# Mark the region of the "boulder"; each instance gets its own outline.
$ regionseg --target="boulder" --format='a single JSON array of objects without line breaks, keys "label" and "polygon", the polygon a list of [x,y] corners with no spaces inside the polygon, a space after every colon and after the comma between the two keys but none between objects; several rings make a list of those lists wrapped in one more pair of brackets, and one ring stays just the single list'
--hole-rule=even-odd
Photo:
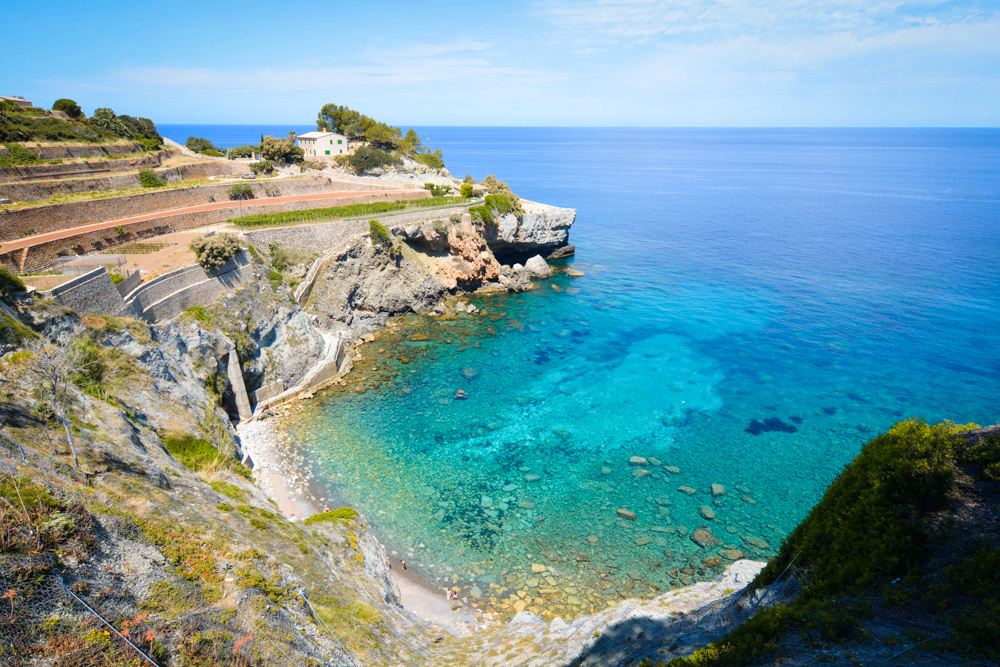
[{"label": "boulder", "polygon": [[722,563],[721,559],[717,557],[711,557],[703,560],[703,566],[707,568],[711,568],[716,567]]},{"label": "boulder", "polygon": [[643,457],[639,456],[632,456],[629,460],[629,465],[641,466],[645,466],[649,463],[647,459]]},{"label": "boulder", "polygon": [[746,556],[741,551],[733,549],[720,549],[719,554],[723,557],[729,560],[740,560]]},{"label": "boulder", "polygon": [[548,278],[551,274],[551,269],[544,259],[539,255],[535,255],[526,261],[524,268],[528,273],[529,277],[534,278]]},{"label": "boulder", "polygon": [[769,550],[771,548],[769,544],[762,539],[752,536],[748,536],[742,535],[741,538],[747,543],[759,549],[765,550]]},{"label": "boulder", "polygon": [[636,468],[633,472],[634,477],[639,478],[646,477],[652,474],[649,470],[641,468]]},{"label": "boulder", "polygon": [[545,565],[539,564],[535,564],[531,564],[531,569],[532,573],[537,574],[544,573],[547,569]]},{"label": "boulder", "polygon": [[691,535],[691,540],[699,546],[705,549],[715,547],[720,545],[721,541],[710,532],[702,528],[697,528]]},{"label": "boulder", "polygon": [[721,484],[715,484],[714,482],[711,486],[711,494],[716,497],[725,495],[725,486]]},{"label": "boulder", "polygon": [[715,520],[715,515],[714,510],[710,507],[704,505],[699,507],[699,513],[704,519],[709,520]]},{"label": "boulder", "polygon": [[687,486],[679,486],[677,491],[684,493],[688,495],[693,495],[697,492],[694,488]]},{"label": "boulder", "polygon": [[617,510],[617,514],[621,517],[633,521],[637,519],[637,514],[629,510],[623,508]]}]

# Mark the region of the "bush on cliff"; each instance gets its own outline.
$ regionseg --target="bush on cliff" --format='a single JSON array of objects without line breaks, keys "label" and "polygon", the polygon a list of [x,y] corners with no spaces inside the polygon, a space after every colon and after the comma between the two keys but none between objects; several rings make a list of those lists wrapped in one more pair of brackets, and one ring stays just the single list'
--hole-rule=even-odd
[{"label": "bush on cliff", "polygon": [[240,244],[234,235],[224,233],[208,237],[200,237],[191,241],[189,247],[195,254],[198,263],[207,270],[215,270],[220,268],[232,259],[240,251]]},{"label": "bush on cliff", "polygon": [[398,163],[398,159],[387,153],[379,149],[363,146],[356,150],[354,154],[350,156],[348,161],[351,169],[357,174],[364,174],[379,168],[383,168]]},{"label": "bush on cliff", "polygon": [[488,175],[481,183],[487,187],[489,194],[494,195],[501,195],[507,198],[511,206],[511,211],[519,218],[523,217],[524,211],[521,206],[520,199],[510,188],[506,183],[497,179],[492,175]]},{"label": "bush on cliff", "polygon": [[140,184],[145,188],[152,188],[161,187],[166,184],[152,169],[143,169],[139,171]]},{"label": "bush on cliff", "polygon": [[[675,667],[711,667],[769,662],[786,647],[785,639],[795,634],[794,644],[865,639],[861,627],[877,605],[880,627],[897,625],[900,634],[921,632],[921,627],[940,627],[946,632],[917,636],[922,650],[959,652],[964,656],[998,660],[1000,653],[994,638],[1000,634],[1000,539],[984,514],[976,525],[976,506],[982,507],[981,497],[996,497],[999,490],[990,468],[1000,463],[1000,434],[968,440],[958,435],[975,427],[945,422],[933,425],[911,418],[872,440],[830,486],[821,500],[784,542],[777,557],[760,573],[751,586],[760,590],[774,583],[787,568],[800,586],[796,600],[761,611],[727,636],[688,658],[671,661]],[[916,651],[907,659],[919,662]]]},{"label": "bush on cliff", "polygon": [[4,268],[0,268],[0,297],[6,297],[11,295],[16,292],[21,292],[25,291],[25,285],[20,278]]},{"label": "bush on cliff", "polygon": [[391,237],[387,229],[379,222],[373,219],[369,221],[370,232],[370,236],[372,244],[378,246],[387,246],[391,245]]},{"label": "bush on cliff", "polygon": [[473,185],[468,183],[463,183],[460,190],[461,196],[465,198],[471,198],[473,195]]}]

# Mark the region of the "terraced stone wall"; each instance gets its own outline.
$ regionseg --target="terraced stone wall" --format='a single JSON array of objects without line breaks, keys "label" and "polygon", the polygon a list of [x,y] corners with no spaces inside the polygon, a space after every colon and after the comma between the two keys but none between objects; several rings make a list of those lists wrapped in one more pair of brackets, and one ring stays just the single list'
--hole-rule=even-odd
[{"label": "terraced stone wall", "polygon": [[[135,195],[40,206],[15,210],[0,211],[0,242],[12,240],[27,236],[67,229],[92,223],[120,219],[217,201],[229,201],[228,191],[232,184],[163,190]],[[267,188],[282,195],[306,194],[329,191],[330,185],[325,179],[310,178],[282,181],[272,183],[256,182],[250,183],[256,199],[268,199]],[[244,210],[249,206],[245,201]]]},{"label": "terraced stone wall", "polygon": [[[68,159],[86,157],[93,157],[140,152],[145,149],[142,143],[129,142],[120,144],[90,145],[42,146],[43,147],[23,146],[28,150],[32,151],[42,159]],[[7,148],[0,148],[0,155],[6,155]]]},{"label": "terraced stone wall", "polygon": [[133,169],[158,167],[166,159],[179,153],[175,151],[161,150],[146,156],[141,156],[91,162],[79,162],[60,164],[47,164],[4,167],[0,168],[0,182],[35,180],[58,178],[124,171]]},{"label": "terraced stone wall", "polygon": [[127,304],[122,298],[104,267],[100,267],[52,289],[49,293],[59,304],[71,308],[80,315],[95,314],[99,315],[136,317],[137,313],[131,305]]},{"label": "terraced stone wall", "polygon": [[[6,183],[0,183],[0,196],[16,201],[43,201],[56,195],[142,187],[136,166],[131,172],[93,178],[82,178]],[[240,163],[208,162],[156,169],[157,175],[167,182],[202,179],[212,176],[230,176],[249,173],[249,166]]]},{"label": "terraced stone wall", "polygon": [[[129,224],[124,234],[119,235],[114,227],[86,233],[33,246],[29,250],[22,263],[21,250],[16,250],[0,255],[0,265],[20,274],[47,269],[57,257],[88,254],[102,251],[151,237],[219,222],[238,217],[242,209],[234,202],[232,206],[216,210],[182,214]],[[370,194],[359,192],[356,196],[266,205],[243,202],[242,215],[251,215],[267,212],[283,212],[379,201],[392,201],[428,197],[427,191]],[[0,213],[0,228],[5,220]]]}]

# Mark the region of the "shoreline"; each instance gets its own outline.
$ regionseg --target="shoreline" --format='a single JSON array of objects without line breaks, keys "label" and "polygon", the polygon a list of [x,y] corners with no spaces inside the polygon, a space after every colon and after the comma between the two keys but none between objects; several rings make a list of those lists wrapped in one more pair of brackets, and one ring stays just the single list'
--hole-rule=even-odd
[{"label": "shoreline", "polygon": [[[256,480],[257,484],[277,506],[280,512],[291,521],[298,522],[322,511],[324,506],[334,500],[324,497],[318,498],[314,486],[297,472],[284,450],[277,417],[243,422],[236,427],[244,451],[253,461],[255,471],[259,470]],[[405,571],[401,569],[398,557],[389,568],[389,579],[399,593],[399,600],[404,609],[424,621],[438,625],[455,636],[468,636],[487,628],[494,618],[492,612],[484,618],[483,612],[472,605],[466,596],[450,601],[445,598],[444,591],[418,568],[411,566]]]}]

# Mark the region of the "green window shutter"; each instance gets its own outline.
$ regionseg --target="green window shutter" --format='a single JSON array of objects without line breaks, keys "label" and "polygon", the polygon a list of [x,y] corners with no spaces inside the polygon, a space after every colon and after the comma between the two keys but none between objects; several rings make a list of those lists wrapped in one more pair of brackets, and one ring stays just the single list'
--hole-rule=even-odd
[{"label": "green window shutter", "polygon": [[325,152],[326,155],[330,155],[330,151],[328,150],[326,151]]},{"label": "green window shutter", "polygon": [[338,140],[338,144],[342,144],[343,142],[342,140]]}]

